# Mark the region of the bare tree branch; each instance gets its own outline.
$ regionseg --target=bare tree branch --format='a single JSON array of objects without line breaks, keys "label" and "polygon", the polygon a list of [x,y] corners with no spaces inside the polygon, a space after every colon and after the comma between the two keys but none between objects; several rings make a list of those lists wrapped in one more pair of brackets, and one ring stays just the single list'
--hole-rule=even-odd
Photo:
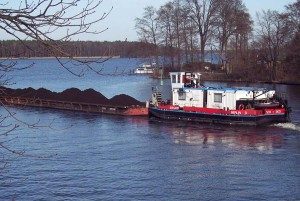
[{"label": "bare tree branch", "polygon": [[[96,73],[102,75],[101,70],[91,66],[90,63],[102,63],[106,61],[98,59],[98,60],[93,59],[88,61],[75,58],[72,54],[66,52],[60,44],[61,41],[70,41],[73,37],[84,33],[87,34],[99,34],[108,29],[106,28],[99,30],[99,22],[107,18],[113,8],[99,15],[100,6],[103,0],[86,0],[88,1],[72,0],[65,1],[59,0],[37,0],[29,2],[27,1],[20,3],[17,9],[9,8],[0,8],[0,28],[10,35],[20,41],[27,40],[34,40],[38,42],[47,49],[51,56],[55,57],[58,61],[62,58],[68,58],[76,61],[76,65],[91,70]],[[74,72],[67,66],[62,63],[64,62],[59,62],[66,70],[74,75],[79,76],[83,75],[84,69],[79,73]],[[2,5],[2,7],[7,7],[11,4],[7,3]],[[28,49],[30,47],[24,44]]]}]

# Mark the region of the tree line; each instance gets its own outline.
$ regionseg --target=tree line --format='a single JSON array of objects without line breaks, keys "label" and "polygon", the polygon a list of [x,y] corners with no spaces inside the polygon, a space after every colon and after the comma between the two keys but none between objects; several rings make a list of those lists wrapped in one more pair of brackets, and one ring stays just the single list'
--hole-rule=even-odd
[{"label": "tree line", "polygon": [[[137,32],[141,41],[155,45],[155,48],[149,51],[149,56],[154,56],[157,63],[160,55],[164,58],[170,58],[170,68],[182,69],[187,66],[191,66],[195,70],[203,70],[206,65],[205,60],[200,58],[205,58],[206,54],[217,55],[217,67],[224,70],[228,75],[236,75],[236,77],[254,81],[262,80],[266,81],[297,81],[300,75],[299,71],[300,23],[300,0],[285,6],[285,11],[281,12],[269,10],[258,13],[254,22],[242,0],[174,0],[162,5],[158,10],[152,6],[145,7],[143,16],[136,18],[135,22]],[[163,52],[161,47],[164,47]]]},{"label": "tree line", "polygon": [[[68,55],[71,57],[110,57],[117,56],[131,58],[141,57],[145,57],[149,55],[146,50],[151,52],[154,48],[154,44],[148,44],[144,42],[136,42],[120,41],[110,42],[106,41],[102,42],[96,41],[63,41],[59,42],[55,41],[57,47],[58,45],[62,51],[63,49],[63,54],[58,53],[54,56],[61,57],[67,57]],[[54,57],[53,53],[49,50],[47,46],[41,46],[39,42],[34,40],[27,40],[23,41],[15,40],[5,40],[0,42],[0,57],[5,58],[21,58],[44,57]]]},{"label": "tree line", "polygon": [[[65,57],[69,58],[84,57],[112,56],[129,57],[145,57],[152,58],[149,62],[161,64],[166,68],[180,70],[184,69],[199,70],[205,70],[208,64],[211,70],[221,70],[232,77],[238,79],[242,78],[251,81],[265,80],[270,81],[298,81],[299,74],[300,20],[300,0],[285,6],[285,11],[281,12],[268,10],[258,13],[254,22],[242,0],[173,0],[156,9],[152,6],[148,6],[144,10],[143,16],[136,18],[135,27],[139,37],[139,42],[119,41],[112,42],[80,41],[71,41],[69,32],[61,41],[48,37],[52,32],[42,32],[44,23],[30,22],[15,10],[4,9],[2,13],[6,14],[3,18],[9,26],[2,27],[10,33],[21,32],[29,37],[25,40],[20,40],[16,34],[16,40],[0,41],[0,57],[10,58],[15,57],[22,57],[26,58],[33,57]],[[28,6],[22,12],[31,14],[37,8]],[[76,34],[82,33],[88,25],[78,24],[79,29]],[[206,63],[204,58],[208,55],[217,65]],[[44,16],[49,16],[45,15],[31,15],[29,19],[33,18],[37,21]],[[14,26],[16,20],[24,27]],[[61,27],[60,22],[56,26]],[[43,4],[48,2],[43,0]],[[49,7],[54,6],[50,3]],[[102,16],[99,20],[103,20]]]}]

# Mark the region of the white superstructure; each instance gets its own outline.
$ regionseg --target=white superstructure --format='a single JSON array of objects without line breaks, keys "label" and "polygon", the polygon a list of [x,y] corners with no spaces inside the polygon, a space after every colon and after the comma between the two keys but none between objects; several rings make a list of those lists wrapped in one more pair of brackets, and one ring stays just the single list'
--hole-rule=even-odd
[{"label": "white superstructure", "polygon": [[193,107],[216,108],[217,109],[232,110],[237,109],[240,107],[253,107],[250,102],[269,100],[275,94],[275,90],[271,90],[250,88],[219,88],[207,87],[200,85],[200,73],[180,72],[171,72],[170,75],[171,79],[172,93],[172,105],[177,105],[180,107],[188,106]]}]

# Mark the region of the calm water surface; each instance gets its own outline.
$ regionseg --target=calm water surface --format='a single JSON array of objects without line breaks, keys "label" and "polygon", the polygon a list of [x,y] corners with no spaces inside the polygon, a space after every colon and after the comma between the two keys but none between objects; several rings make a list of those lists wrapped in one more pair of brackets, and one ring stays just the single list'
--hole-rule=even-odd
[{"label": "calm water surface", "polygon": [[[18,157],[0,148],[0,200],[163,200],[300,200],[300,86],[276,85],[258,85],[261,87],[274,88],[287,94],[293,110],[291,123],[273,125],[265,127],[236,127],[163,121],[141,117],[128,117],[92,114],[47,109],[27,108],[9,108],[10,112],[15,112],[17,118],[32,123],[37,123],[41,128],[30,128],[11,118],[5,124],[20,124],[20,128],[7,136],[0,136],[0,142],[18,151],[26,151],[26,154],[46,158],[26,157]],[[100,77],[89,73],[81,79],[67,74],[51,60],[36,60],[36,68],[12,74],[17,84],[13,87],[43,87],[56,91],[61,91],[70,87],[76,87],[81,89],[94,88],[109,97],[122,93],[128,94],[140,100],[148,100],[151,94],[151,87],[161,82],[142,76],[118,76]],[[115,68],[134,69],[139,61],[131,59],[113,59],[104,68],[108,71]],[[235,83],[204,83],[208,85],[220,85],[227,86],[238,85]],[[168,80],[164,80],[163,91],[168,91],[169,85]],[[1,114],[6,114],[5,108],[1,107]],[[6,166],[2,161],[7,161]]]}]

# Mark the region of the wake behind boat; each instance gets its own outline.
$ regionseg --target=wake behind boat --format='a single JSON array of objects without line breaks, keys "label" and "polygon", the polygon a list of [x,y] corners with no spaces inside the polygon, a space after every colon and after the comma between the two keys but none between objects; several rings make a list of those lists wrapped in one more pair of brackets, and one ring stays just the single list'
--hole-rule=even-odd
[{"label": "wake behind boat", "polygon": [[161,92],[154,89],[152,95],[152,99],[149,106],[149,115],[158,118],[170,120],[175,120],[199,122],[212,123],[239,125],[262,125],[276,123],[289,122],[290,120],[289,115],[291,110],[288,106],[287,101],[273,90],[254,88],[223,88],[207,87],[200,85],[200,73],[184,72],[171,72],[170,74],[172,90],[172,99],[170,100],[163,101]]}]

